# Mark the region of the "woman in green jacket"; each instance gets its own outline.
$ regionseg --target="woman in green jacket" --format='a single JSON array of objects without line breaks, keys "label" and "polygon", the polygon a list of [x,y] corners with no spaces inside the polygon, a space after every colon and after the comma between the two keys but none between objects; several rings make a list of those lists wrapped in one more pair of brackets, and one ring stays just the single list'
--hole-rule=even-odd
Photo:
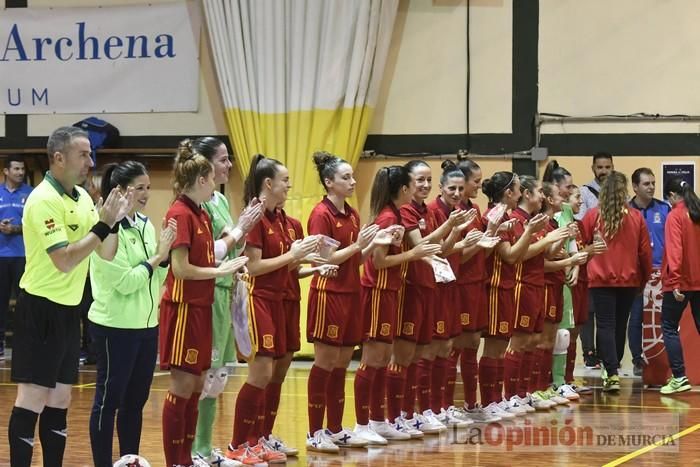
[{"label": "woman in green jacket", "polygon": [[143,164],[135,161],[107,165],[103,176],[101,189],[103,198],[115,187],[125,192],[129,186],[134,188],[134,209],[114,228],[118,230],[119,242],[116,254],[112,261],[105,261],[95,254],[90,257],[90,276],[94,302],[89,309],[90,330],[97,358],[97,378],[95,395],[90,420],[90,439],[95,467],[111,467],[114,421],[116,413],[120,455],[138,454],[142,422],[142,410],[148,398],[157,356],[160,289],[166,277],[168,254],[176,233],[176,224],[174,220],[163,228],[158,239],[151,221],[139,211],[145,207],[149,197],[150,183],[148,174]]}]

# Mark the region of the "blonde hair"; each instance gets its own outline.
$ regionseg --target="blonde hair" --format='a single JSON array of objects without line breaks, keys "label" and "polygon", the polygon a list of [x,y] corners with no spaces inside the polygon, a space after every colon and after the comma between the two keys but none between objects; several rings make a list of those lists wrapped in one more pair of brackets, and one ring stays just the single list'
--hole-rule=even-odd
[{"label": "blonde hair", "polygon": [[191,139],[187,139],[180,142],[176,154],[173,169],[173,190],[176,196],[191,188],[196,182],[199,177],[206,177],[213,171],[213,167],[211,163],[206,157],[195,151]]},{"label": "blonde hair", "polygon": [[601,187],[599,202],[599,206],[600,218],[605,228],[605,236],[611,240],[621,228],[625,217],[628,213],[627,202],[628,189],[626,176],[622,172],[612,171],[604,180]]}]

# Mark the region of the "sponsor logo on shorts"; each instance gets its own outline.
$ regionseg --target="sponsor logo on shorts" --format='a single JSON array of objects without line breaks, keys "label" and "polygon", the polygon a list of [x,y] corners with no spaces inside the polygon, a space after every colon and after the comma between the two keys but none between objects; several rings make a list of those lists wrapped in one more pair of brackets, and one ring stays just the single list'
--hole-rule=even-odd
[{"label": "sponsor logo on shorts", "polygon": [[460,320],[462,325],[466,326],[470,324],[470,314],[468,313],[461,313],[460,316]]},{"label": "sponsor logo on shorts", "polygon": [[263,336],[263,348],[270,350],[269,349],[274,349],[274,340],[272,335],[270,334],[266,334],[264,335]]},{"label": "sponsor logo on shorts", "polygon": [[436,329],[438,334],[442,334],[445,333],[445,322],[443,321],[438,321],[436,324]]},{"label": "sponsor logo on shorts", "polygon": [[195,364],[197,363],[198,355],[198,350],[194,349],[187,349],[187,352],[185,358],[185,362],[189,364]]},{"label": "sponsor logo on shorts", "polygon": [[327,337],[334,339],[338,338],[339,332],[338,326],[336,325],[329,325],[327,329]]},{"label": "sponsor logo on shorts", "polygon": [[530,322],[530,317],[528,316],[521,316],[519,325],[522,327],[528,327]]},{"label": "sponsor logo on shorts", "polygon": [[402,333],[405,335],[413,335],[414,333],[415,324],[411,322],[405,322],[403,325],[402,329]]},{"label": "sponsor logo on shorts", "polygon": [[557,310],[556,306],[550,306],[549,311],[549,315],[550,317],[554,317],[556,316],[556,312]]},{"label": "sponsor logo on shorts", "polygon": [[509,329],[509,323],[506,321],[501,321],[499,324],[499,333],[506,334],[504,333],[508,333]]},{"label": "sponsor logo on shorts", "polygon": [[391,332],[391,325],[388,323],[382,323],[380,330],[380,335],[383,336],[389,336]]}]

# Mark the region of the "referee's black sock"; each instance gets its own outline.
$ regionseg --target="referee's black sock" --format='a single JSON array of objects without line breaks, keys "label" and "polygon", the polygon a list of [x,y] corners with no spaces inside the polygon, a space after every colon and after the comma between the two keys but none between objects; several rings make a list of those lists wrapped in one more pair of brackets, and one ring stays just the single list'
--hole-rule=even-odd
[{"label": "referee's black sock", "polygon": [[18,407],[13,407],[9,423],[8,434],[10,449],[10,465],[13,467],[30,467],[32,459],[34,440],[34,435],[38,414],[30,410]]},{"label": "referee's black sock", "polygon": [[67,433],[66,429],[67,425],[66,419],[67,415],[67,409],[61,409],[46,406],[40,416],[39,421],[39,433],[43,455],[43,462],[44,466],[62,466],[64,453],[66,444]]}]

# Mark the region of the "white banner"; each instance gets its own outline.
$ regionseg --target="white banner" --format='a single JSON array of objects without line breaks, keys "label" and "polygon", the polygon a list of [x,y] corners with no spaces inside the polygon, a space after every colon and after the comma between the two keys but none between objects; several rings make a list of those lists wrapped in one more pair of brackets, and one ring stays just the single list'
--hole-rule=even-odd
[{"label": "white banner", "polygon": [[198,6],[184,2],[151,5],[92,8],[4,9],[0,14],[0,112],[12,114],[197,111],[198,100],[200,16]]}]

